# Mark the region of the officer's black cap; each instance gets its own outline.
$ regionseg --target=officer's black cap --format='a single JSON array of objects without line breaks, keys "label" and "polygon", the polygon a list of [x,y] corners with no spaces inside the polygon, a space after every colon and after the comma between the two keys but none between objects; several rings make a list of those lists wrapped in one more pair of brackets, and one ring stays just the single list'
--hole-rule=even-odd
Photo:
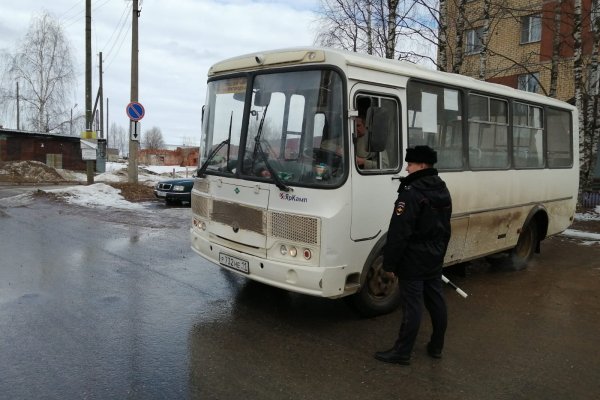
[{"label": "officer's black cap", "polygon": [[420,145],[413,148],[406,148],[406,154],[405,161],[408,162],[420,163],[424,163],[434,165],[437,161],[437,152],[428,146],[424,145]]}]

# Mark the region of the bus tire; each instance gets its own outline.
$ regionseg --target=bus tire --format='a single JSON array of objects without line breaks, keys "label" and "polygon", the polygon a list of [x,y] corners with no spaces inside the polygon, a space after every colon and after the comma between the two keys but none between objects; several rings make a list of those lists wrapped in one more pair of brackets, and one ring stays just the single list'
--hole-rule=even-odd
[{"label": "bus tire", "polygon": [[398,306],[400,302],[400,291],[397,279],[391,280],[387,280],[383,278],[383,255],[380,254],[374,258],[366,272],[366,277],[359,292],[353,295],[348,298],[351,304],[362,317],[372,317],[389,313],[395,310]]},{"label": "bus tire", "polygon": [[509,260],[511,269],[516,270],[521,270],[525,268],[533,256],[538,244],[538,231],[535,219],[531,219],[522,230],[516,245],[509,253]]}]

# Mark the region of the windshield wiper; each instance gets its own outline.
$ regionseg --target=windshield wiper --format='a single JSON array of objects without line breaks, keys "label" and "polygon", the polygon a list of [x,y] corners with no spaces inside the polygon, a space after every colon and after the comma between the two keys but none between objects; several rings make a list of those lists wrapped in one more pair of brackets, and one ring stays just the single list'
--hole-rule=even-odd
[{"label": "windshield wiper", "polygon": [[215,156],[219,151],[225,144],[229,144],[230,140],[230,138],[228,138],[220,143],[209,155],[206,160],[203,164],[197,171],[197,176],[199,177],[203,177],[205,176],[205,172],[208,167],[209,163]]},{"label": "windshield wiper", "polygon": [[277,174],[268,161],[267,155],[262,148],[262,146],[259,141],[255,146],[255,149],[260,155],[276,186],[283,191],[288,192],[292,189],[285,184]]},{"label": "windshield wiper", "polygon": [[226,165],[227,172],[231,172],[229,169],[230,152],[231,146],[229,146],[231,140],[232,126],[233,114],[232,110],[230,117],[230,122],[228,132],[228,138],[219,144],[210,154],[207,159],[203,164],[197,171],[197,177],[204,177],[205,172],[208,167],[208,164],[225,144],[228,144],[227,150]]},{"label": "windshield wiper", "polygon": [[263,114],[260,121],[257,133],[254,140],[255,142],[251,167],[251,170],[254,170],[254,166],[258,154],[260,156],[271,176],[276,186],[283,191],[288,192],[292,189],[282,181],[268,161],[267,155],[262,148],[261,141],[265,117],[268,109],[269,104],[267,104],[264,109]]}]

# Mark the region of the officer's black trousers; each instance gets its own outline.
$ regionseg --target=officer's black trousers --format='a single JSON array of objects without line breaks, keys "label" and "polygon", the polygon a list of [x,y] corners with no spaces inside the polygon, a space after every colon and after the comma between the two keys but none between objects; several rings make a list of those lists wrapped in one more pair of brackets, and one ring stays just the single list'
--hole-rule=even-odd
[{"label": "officer's black trousers", "polygon": [[423,302],[430,315],[432,326],[432,332],[430,340],[430,344],[431,348],[441,352],[444,345],[444,337],[447,325],[447,309],[443,291],[443,284],[441,276],[435,279],[414,281],[402,280],[399,282],[402,300],[400,306],[403,314],[401,326],[395,346],[396,352],[410,357],[419,329],[421,323]]}]

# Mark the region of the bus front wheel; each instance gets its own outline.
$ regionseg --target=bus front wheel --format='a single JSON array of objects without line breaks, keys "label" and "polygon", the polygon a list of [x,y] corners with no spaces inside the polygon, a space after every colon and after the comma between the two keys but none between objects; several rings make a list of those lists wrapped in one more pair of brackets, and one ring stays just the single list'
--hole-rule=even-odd
[{"label": "bus front wheel", "polygon": [[371,263],[366,273],[366,277],[359,292],[349,297],[352,305],[362,317],[371,317],[389,313],[395,310],[398,306],[400,302],[400,292],[397,279],[391,280],[385,279],[383,267],[383,257],[380,253]]},{"label": "bus front wheel", "polygon": [[515,270],[520,270],[525,268],[532,257],[536,249],[538,240],[538,232],[536,223],[533,218],[521,231],[517,244],[510,252],[509,256],[510,258],[510,266]]}]

